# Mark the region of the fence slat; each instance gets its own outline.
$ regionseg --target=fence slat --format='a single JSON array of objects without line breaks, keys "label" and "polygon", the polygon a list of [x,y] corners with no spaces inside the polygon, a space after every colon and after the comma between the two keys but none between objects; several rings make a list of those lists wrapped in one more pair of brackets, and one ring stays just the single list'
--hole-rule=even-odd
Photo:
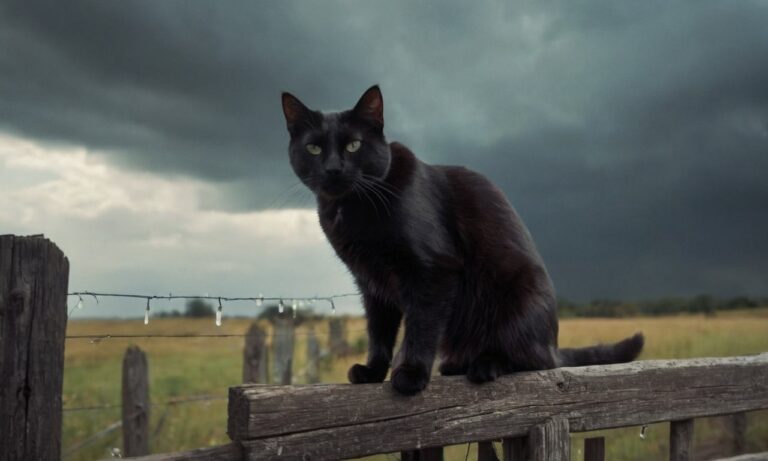
[{"label": "fence slat", "polygon": [[243,383],[268,383],[268,350],[266,342],[266,332],[259,326],[258,322],[254,321],[246,334],[243,355]]},{"label": "fence slat", "polygon": [[126,351],[123,361],[122,378],[122,411],[124,452],[125,456],[141,456],[149,453],[149,429],[150,407],[148,369],[146,354],[136,346],[129,346]]},{"label": "fence slat", "polygon": [[273,379],[277,384],[288,385],[292,383],[292,369],[295,338],[295,326],[292,318],[279,317],[273,319],[274,325],[273,348]]},{"label": "fence slat", "polygon": [[732,454],[736,455],[744,453],[746,449],[747,414],[743,412],[731,415],[730,419],[730,423],[733,443],[732,448]]},{"label": "fence slat", "polygon": [[319,370],[320,352],[320,345],[314,329],[310,325],[307,336],[307,361],[305,369],[306,382],[309,384],[318,383],[320,382]]},{"label": "fence slat", "polygon": [[346,337],[347,336],[346,319],[342,317],[333,317],[329,319],[329,346],[331,354],[335,357],[349,355],[350,350]]},{"label": "fence slat", "polygon": [[499,461],[494,448],[493,443],[494,442],[487,441],[483,442],[478,442],[478,461]]},{"label": "fence slat", "polygon": [[432,448],[428,448],[403,452],[401,454],[401,461],[443,461],[443,447],[434,447]]},{"label": "fence slat", "polygon": [[604,437],[593,437],[584,439],[584,461],[605,461],[605,441]]},{"label": "fence slat", "polygon": [[56,245],[41,236],[21,237],[3,234],[0,238],[0,435],[0,460],[61,459],[62,394],[65,333],[67,321],[67,292],[69,268],[68,260]]},{"label": "fence slat", "polygon": [[685,419],[687,420],[672,421],[670,425],[670,461],[689,461],[693,459],[692,454],[693,443],[694,419]]},{"label": "fence slat", "polygon": [[502,441],[504,456],[504,461],[526,461],[527,457],[527,437],[523,436],[523,437],[506,438]]},{"label": "fence slat", "polygon": [[568,461],[570,458],[570,441],[568,419],[558,417],[549,419],[545,423],[534,426],[531,430],[528,439],[528,449],[530,461]]}]

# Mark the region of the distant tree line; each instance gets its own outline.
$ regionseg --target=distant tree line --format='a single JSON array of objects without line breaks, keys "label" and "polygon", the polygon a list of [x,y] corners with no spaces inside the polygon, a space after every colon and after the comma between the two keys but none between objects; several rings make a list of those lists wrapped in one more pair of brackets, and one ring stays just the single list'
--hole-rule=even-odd
[{"label": "distant tree line", "polygon": [[681,313],[701,313],[709,315],[715,315],[717,311],[722,311],[763,307],[768,307],[768,297],[753,297],[741,296],[729,298],[718,298],[708,295],[700,295],[692,297],[671,297],[641,301],[623,301],[608,299],[599,299],[584,303],[576,303],[562,298],[558,299],[560,317],[605,317],[650,316],[667,315]]}]

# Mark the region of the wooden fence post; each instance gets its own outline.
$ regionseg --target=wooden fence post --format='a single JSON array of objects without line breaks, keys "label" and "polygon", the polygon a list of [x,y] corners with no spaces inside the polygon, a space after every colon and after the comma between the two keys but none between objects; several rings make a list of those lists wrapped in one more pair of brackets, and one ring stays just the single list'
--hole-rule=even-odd
[{"label": "wooden fence post", "polygon": [[492,442],[488,441],[484,442],[478,442],[478,461],[499,461],[497,456]]},{"label": "wooden fence post", "polygon": [[245,344],[243,352],[243,383],[268,383],[268,350],[266,342],[266,332],[259,326],[257,321],[254,321],[247,332],[245,339]]},{"label": "wooden fence post", "polygon": [[527,447],[527,437],[516,437],[512,438],[503,439],[502,444],[504,455],[504,461],[526,461],[528,452]]},{"label": "wooden fence post", "polygon": [[529,458],[532,461],[566,461],[570,459],[570,441],[568,420],[564,418],[551,418],[544,423],[534,426],[531,430],[528,438]]},{"label": "wooden fence post", "polygon": [[414,450],[401,453],[401,461],[443,461],[443,447],[434,447],[432,448],[427,448],[418,450]]},{"label": "wooden fence post", "polygon": [[148,371],[147,359],[145,353],[135,346],[129,346],[126,351],[123,362],[122,379],[122,418],[124,449],[124,456],[141,456],[149,453],[149,429],[150,407]]},{"label": "wooden fence post", "polygon": [[276,380],[278,384],[289,385],[292,380],[292,368],[295,339],[295,326],[292,318],[278,317],[273,319],[274,325],[273,348],[273,380]]},{"label": "wooden fence post", "polygon": [[332,356],[344,356],[349,354],[349,346],[346,339],[347,335],[346,326],[346,319],[339,317],[332,317],[329,321],[329,346]]},{"label": "wooden fence post", "polygon": [[310,325],[307,336],[307,354],[306,377],[306,382],[309,384],[319,383],[320,381],[319,372],[320,346],[313,327]]},{"label": "wooden fence post", "polygon": [[693,442],[694,422],[693,418],[679,421],[672,421],[670,424],[670,461],[689,461],[693,459],[692,454]]},{"label": "wooden fence post", "polygon": [[746,441],[747,419],[746,413],[742,412],[731,415],[729,419],[730,421],[731,430],[733,439],[732,454],[736,455],[744,453],[746,449]]},{"label": "wooden fence post", "polygon": [[0,460],[61,459],[62,397],[64,352],[67,318],[68,260],[57,246],[42,236],[21,237],[3,234],[0,238],[0,378]]},{"label": "wooden fence post", "polygon": [[584,461],[605,461],[605,441],[604,437],[593,437],[591,438],[586,438],[584,441]]}]

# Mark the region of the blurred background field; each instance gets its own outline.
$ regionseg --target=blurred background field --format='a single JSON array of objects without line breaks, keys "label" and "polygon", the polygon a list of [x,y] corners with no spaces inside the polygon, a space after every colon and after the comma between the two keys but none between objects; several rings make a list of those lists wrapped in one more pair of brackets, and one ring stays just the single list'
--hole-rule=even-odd
[{"label": "blurred background field", "polygon": [[[121,358],[127,346],[134,344],[146,352],[149,362],[152,407],[150,428],[152,453],[168,452],[227,443],[226,426],[227,387],[241,383],[243,336],[228,337],[67,339],[65,353],[63,447],[66,459],[86,460],[110,457],[111,448],[123,447],[119,428],[96,438],[92,436],[120,420]],[[646,348],[641,359],[730,356],[768,351],[768,307],[694,315],[689,314],[658,317],[604,318],[569,318],[561,320],[560,346],[578,346],[618,340],[640,330],[646,334]],[[239,318],[224,319],[222,327],[216,327],[212,318],[179,318],[154,319],[146,326],[139,320],[85,320],[69,321],[67,336],[83,335],[168,334],[244,334],[254,320]],[[640,427],[605,431],[607,459],[618,460],[666,459],[668,424],[648,426],[646,439],[639,438]],[[347,338],[351,353],[342,357],[325,356],[320,365],[321,382],[346,382],[346,371],[350,365],[365,360],[366,337],[364,319],[350,316],[347,320]],[[718,455],[719,448],[730,444],[726,417],[696,421],[696,451],[698,460]],[[323,349],[327,349],[328,319],[316,319],[297,326],[293,373],[293,383],[304,383],[308,329],[313,328]],[[753,412],[748,417],[747,451],[768,451],[768,412]],[[446,449],[446,460],[476,459],[477,444],[452,446]],[[574,434],[572,438],[573,460],[583,459],[582,440],[586,434]],[[367,459],[398,459],[399,454],[375,456]],[[262,320],[262,325],[271,336],[271,323]]]}]

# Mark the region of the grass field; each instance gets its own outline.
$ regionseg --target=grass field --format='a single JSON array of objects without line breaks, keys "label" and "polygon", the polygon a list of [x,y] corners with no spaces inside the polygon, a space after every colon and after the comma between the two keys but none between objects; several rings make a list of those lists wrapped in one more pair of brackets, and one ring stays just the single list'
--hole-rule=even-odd
[{"label": "grass field", "polygon": [[[153,452],[167,452],[226,443],[226,387],[240,383],[242,370],[242,337],[226,338],[165,339],[160,338],[125,340],[112,338],[94,342],[87,339],[71,339],[67,341],[65,353],[64,408],[88,407],[120,404],[122,355],[129,344],[138,344],[147,354],[149,359],[151,398],[155,403],[191,396],[210,396],[218,400],[153,406],[151,417],[151,444]],[[740,355],[768,351],[768,309],[725,312],[714,317],[696,316],[652,317],[616,319],[568,319],[561,321],[560,346],[577,346],[616,340],[642,330],[646,336],[646,348],[641,359]],[[109,457],[111,447],[123,447],[119,428],[76,448],[92,436],[120,419],[120,407],[93,410],[64,411],[63,448],[67,460],[87,460]],[[70,321],[67,335],[245,333],[251,320],[226,318],[221,328],[214,327],[213,319],[156,319],[146,326],[138,320],[94,320]],[[645,441],[639,437],[639,427],[605,431],[608,460],[666,460],[668,424],[650,425]],[[724,432],[724,417],[696,421],[697,459],[713,455],[715,447],[729,443]],[[768,413],[758,412],[749,415],[748,447],[751,451],[768,450]],[[320,369],[323,382],[345,382],[346,371],[351,364],[365,359],[362,354],[329,361]],[[297,328],[296,356],[294,362],[294,382],[303,383],[307,324]],[[364,319],[350,318],[348,324],[348,341],[353,344],[365,337]],[[465,460],[467,444],[446,449],[446,460]],[[584,459],[581,451],[584,434],[573,434],[573,460]],[[327,343],[327,321],[314,325],[322,345]],[[476,444],[469,448],[468,459],[476,459]],[[368,459],[394,459],[393,457],[377,456]]]}]

